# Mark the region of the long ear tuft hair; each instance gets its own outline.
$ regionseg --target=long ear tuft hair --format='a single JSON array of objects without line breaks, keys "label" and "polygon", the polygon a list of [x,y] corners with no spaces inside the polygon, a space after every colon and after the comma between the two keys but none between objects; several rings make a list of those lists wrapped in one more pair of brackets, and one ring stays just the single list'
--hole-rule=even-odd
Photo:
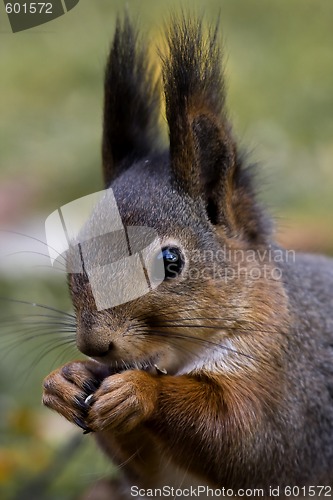
[{"label": "long ear tuft hair", "polygon": [[[168,48],[168,53],[163,62],[163,72],[166,107],[166,114],[169,127],[171,161],[174,173],[180,185],[194,194],[199,194],[200,187],[198,165],[199,160],[197,138],[192,129],[199,126],[198,117],[209,116],[214,123],[223,113],[225,100],[223,75],[220,64],[221,52],[217,39],[218,32],[217,27],[204,36],[202,20],[187,19],[183,17],[179,22],[174,17],[167,32]],[[193,168],[188,168],[190,163]]]},{"label": "long ear tuft hair", "polygon": [[164,88],[166,103],[166,113],[169,129],[171,172],[176,188],[194,198],[200,197],[206,205],[207,214],[213,224],[222,225],[233,235],[242,235],[247,239],[253,241],[262,239],[266,232],[266,226],[259,207],[255,200],[252,179],[242,165],[227,117],[225,106],[225,88],[221,60],[222,56],[218,38],[217,26],[204,32],[203,20],[183,17],[179,20],[172,18],[171,28],[167,30],[167,55],[162,57]]},{"label": "long ear tuft hair", "polygon": [[104,88],[104,110],[102,150],[103,168],[105,184],[107,185],[134,161],[143,158],[155,148],[156,131],[158,127],[159,101],[159,93],[157,85],[153,82],[153,71],[147,60],[147,48],[139,39],[138,31],[134,28],[126,15],[123,22],[117,19],[116,30],[106,68]]}]

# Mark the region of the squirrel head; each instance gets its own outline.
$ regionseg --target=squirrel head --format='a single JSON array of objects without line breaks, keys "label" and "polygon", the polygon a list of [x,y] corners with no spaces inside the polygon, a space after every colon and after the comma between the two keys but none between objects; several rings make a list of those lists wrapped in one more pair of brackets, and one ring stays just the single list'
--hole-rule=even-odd
[{"label": "squirrel head", "polygon": [[[269,276],[254,279],[249,272],[254,267],[263,268],[264,262],[254,258],[250,263],[242,258],[242,252],[267,250],[270,246],[270,224],[255,197],[251,168],[246,166],[234,140],[225,107],[225,92],[217,28],[205,31],[202,21],[186,20],[174,21],[167,33],[167,52],[162,58],[162,70],[167,122],[169,131],[169,147],[167,151],[158,151],[159,86],[154,83],[152,70],[147,59],[147,48],[139,40],[138,34],[126,17],[124,23],[118,22],[105,73],[104,127],[102,152],[105,189],[112,188],[124,226],[143,226],[155,229],[159,236],[166,273],[162,283],[142,297],[102,311],[97,311],[88,278],[84,274],[71,274],[69,280],[72,298],[77,315],[77,345],[82,352],[118,370],[133,368],[152,370],[155,365],[169,373],[185,371],[217,356],[229,356],[231,365],[239,362],[237,352],[242,351],[250,358],[248,340],[244,332],[259,331],[259,325],[275,330],[280,324],[284,298],[282,286]],[[92,216],[92,224],[99,224],[99,210],[108,213],[104,201]]]}]

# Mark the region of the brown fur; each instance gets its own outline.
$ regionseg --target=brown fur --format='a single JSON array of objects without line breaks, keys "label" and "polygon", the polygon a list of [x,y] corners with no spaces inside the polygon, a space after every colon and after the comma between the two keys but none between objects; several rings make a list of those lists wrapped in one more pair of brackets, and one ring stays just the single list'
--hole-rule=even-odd
[{"label": "brown fur", "polygon": [[[167,280],[143,297],[107,310],[97,311],[86,274],[70,274],[69,283],[77,319],[77,345],[81,351],[95,359],[70,363],[49,375],[44,382],[44,403],[84,429],[95,432],[98,442],[111,459],[122,466],[119,485],[110,490],[110,498],[130,498],[125,489],[134,484],[152,488],[168,485],[204,484],[230,488],[264,488],[267,496],[269,486],[333,485],[333,479],[333,263],[329,259],[300,255],[290,261],[286,252],[274,245],[270,224],[255,198],[250,170],[244,165],[233,138],[227,118],[216,29],[204,36],[202,22],[182,19],[174,22],[168,33],[168,52],[162,62],[167,116],[170,134],[170,153],[154,153],[158,139],[152,141],[152,124],[156,123],[156,96],[144,52],[128,20],[118,25],[106,72],[103,156],[106,187],[112,187],[124,224],[154,227],[165,245],[180,247],[184,260],[184,270],[177,278]],[[90,223],[99,225],[101,207],[93,212]],[[98,252],[93,241],[87,246],[91,257]],[[83,402],[91,392],[94,397],[89,406]],[[166,376],[154,368],[155,359],[159,368],[168,370]],[[255,259],[241,259],[251,251],[255,252]],[[259,269],[261,278],[255,278],[253,272]],[[279,255],[284,257],[278,262],[273,258]]]}]

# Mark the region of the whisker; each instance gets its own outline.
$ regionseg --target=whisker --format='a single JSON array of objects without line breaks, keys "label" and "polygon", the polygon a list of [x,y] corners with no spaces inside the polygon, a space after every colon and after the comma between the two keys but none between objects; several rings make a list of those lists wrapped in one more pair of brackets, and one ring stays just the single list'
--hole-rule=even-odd
[{"label": "whisker", "polygon": [[6,354],[8,357],[12,351],[19,345],[21,346],[26,343],[39,338],[43,337],[43,341],[41,344],[46,345],[44,344],[52,343],[56,345],[65,339],[73,342],[75,341],[74,336],[70,335],[62,335],[61,337],[57,338],[46,338],[42,334],[38,334],[36,335],[35,335],[18,339],[10,339],[9,341],[4,349],[3,354]]},{"label": "whisker", "polygon": [[[154,323],[149,323],[149,327],[168,328],[196,328],[218,330],[223,329],[227,330],[238,331],[241,333],[252,333],[259,330],[263,333],[276,333],[276,329],[267,329],[267,325],[265,323],[252,321],[245,318],[240,319],[225,317],[219,317],[215,318],[211,317],[195,317],[193,318],[182,318],[180,323],[180,319],[171,319],[158,321]],[[195,320],[199,321],[204,320],[208,322],[206,323],[196,323],[184,324],[185,321],[195,321]],[[137,329],[136,325],[131,325],[127,328],[131,331]],[[222,321],[222,323],[213,325],[207,323],[213,321]],[[237,323],[235,324],[229,324],[231,323]]]},{"label": "whisker", "polygon": [[[46,254],[44,254],[40,252],[29,250],[22,250],[18,251],[12,252],[3,256],[5,258],[23,254],[30,254],[37,255],[50,259],[50,256]],[[66,270],[66,267],[65,263],[60,262],[58,263],[64,267],[60,270]],[[50,265],[49,268],[54,268],[54,266]]]},{"label": "whisker", "polygon": [[[144,329],[139,329],[136,333],[131,340],[132,345],[135,345],[136,348],[139,347],[143,355],[146,354],[145,349],[142,348],[142,341],[144,338],[145,346],[149,343],[155,345],[161,342],[167,343],[167,338],[160,338],[149,336],[149,332]],[[178,342],[170,338],[170,342],[168,342],[168,345],[174,345],[178,349],[186,354],[190,351],[184,346],[180,346]],[[193,355],[194,353],[190,353]]]},{"label": "whisker", "polygon": [[13,332],[21,330],[15,330],[14,328],[24,327],[32,329],[33,328],[38,328],[38,327],[47,329],[48,328],[54,328],[58,327],[63,328],[76,330],[76,325],[71,324],[64,322],[48,321],[50,322],[42,321],[31,321],[27,320],[25,324],[23,321],[24,320],[15,322],[16,321],[12,320],[7,322],[1,322],[1,324],[5,329],[12,328]]},{"label": "whisker", "polygon": [[15,335],[23,333],[43,331],[46,333],[48,332],[61,331],[71,331],[74,333],[76,332],[76,328],[74,325],[70,325],[65,323],[46,323],[41,322],[41,323],[28,322],[26,323],[18,322],[16,323],[9,323],[4,325],[4,330],[2,334],[7,336],[8,335]]},{"label": "whisker", "polygon": [[254,361],[258,361],[258,359],[250,354],[244,353],[235,349],[233,349],[220,343],[211,341],[207,339],[204,339],[183,334],[173,333],[171,338],[169,333],[157,330],[147,330],[147,336],[150,334],[156,335],[160,337],[164,337],[168,339],[168,343],[171,339],[176,339],[200,343],[206,346],[211,347],[218,347],[233,353],[239,355],[243,356]]},{"label": "whisker", "polygon": [[[181,340],[196,341],[207,346],[217,347],[232,353],[235,354],[239,355],[248,359],[250,359],[253,361],[258,361],[258,358],[255,357],[251,355],[235,349],[233,349],[223,344],[206,340],[198,338],[193,337],[189,338],[186,336],[175,334],[177,335],[173,335],[174,338],[177,338]],[[159,336],[163,334],[163,332],[156,332]]]},{"label": "whisker", "polygon": [[[240,333],[253,333],[259,330],[263,333],[276,333],[276,330],[272,329],[268,330],[264,330],[259,326],[265,326],[254,322],[249,323],[255,327],[251,329],[247,328],[242,330],[241,325],[236,326],[232,325],[218,325],[196,324],[191,324],[187,325],[181,324],[171,324],[172,328],[182,328],[193,329],[197,328],[204,329],[209,329],[218,331],[219,330],[226,330],[237,331]],[[170,325],[156,324],[149,324],[153,327],[164,328],[170,328]]]},{"label": "whisker", "polygon": [[[26,380],[28,379],[31,374],[33,368],[34,368],[39,364],[40,364],[43,359],[54,350],[57,350],[64,346],[68,346],[68,344],[72,344],[74,342],[71,340],[63,340],[63,341],[53,345],[50,348],[49,346],[45,347],[42,351],[38,353],[38,355],[34,357],[32,361],[24,371],[24,372],[20,371],[20,376],[24,373],[26,373]],[[31,352],[31,350],[28,355],[30,356]]]},{"label": "whisker", "polygon": [[68,322],[68,324],[74,324],[76,323],[72,320],[74,319],[68,320],[58,315],[47,314],[35,313],[21,313],[16,315],[14,319],[12,314],[9,318],[9,316],[4,316],[0,319],[2,324],[4,319],[4,321],[15,321],[17,317],[17,320],[22,319],[39,318],[54,319],[58,320],[60,319],[64,321]]},{"label": "whisker", "polygon": [[64,268],[59,268],[53,265],[35,265],[31,266],[31,269],[46,269],[55,271],[59,273],[63,273],[67,274],[67,270]]},{"label": "whisker", "polygon": [[11,346],[16,346],[21,345],[24,343],[38,339],[47,340],[51,338],[56,341],[56,335],[59,335],[59,338],[75,338],[74,332],[67,331],[63,331],[43,332],[45,331],[37,332],[33,331],[29,332],[21,332],[13,338],[8,336],[2,340],[1,344],[6,347]]},{"label": "whisker", "polygon": [[59,252],[59,251],[49,245],[45,242],[41,240],[36,237],[19,232],[18,231],[8,230],[1,229],[0,232],[2,232],[24,237],[35,241],[40,243],[48,248],[49,248],[58,254],[58,256],[64,259],[64,262],[68,262],[67,261],[64,255],[60,253]]},{"label": "whisker", "polygon": [[[207,312],[207,309],[203,308],[194,307],[190,307],[188,308],[181,308],[177,311],[179,315],[182,314],[189,312],[193,312],[199,313],[200,311]],[[208,309],[212,311],[216,310],[219,313],[221,313],[221,308],[222,310],[226,310],[230,309],[234,311],[238,311],[237,310],[236,306],[232,305],[224,305],[223,308],[220,306],[212,306]],[[142,313],[135,316],[137,317],[134,319],[141,319],[147,317],[147,313]],[[251,306],[242,305],[241,308],[243,310],[252,310]],[[163,316],[163,314],[161,311],[160,315]],[[173,321],[169,319],[168,319],[168,321]]]},{"label": "whisker", "polygon": [[20,304],[24,305],[28,305],[32,307],[35,307],[44,309],[59,313],[60,314],[64,315],[73,319],[76,319],[74,315],[59,309],[41,304],[38,303],[21,300],[8,298],[9,297],[1,297],[0,295],[0,300],[12,303]]},{"label": "whisker", "polygon": [[63,352],[59,353],[59,354],[54,360],[51,366],[51,370],[60,363],[62,364],[64,361],[66,355],[67,357],[67,353],[73,351],[76,355],[77,353],[77,349],[75,344],[73,343],[74,344],[70,344],[64,348]]}]

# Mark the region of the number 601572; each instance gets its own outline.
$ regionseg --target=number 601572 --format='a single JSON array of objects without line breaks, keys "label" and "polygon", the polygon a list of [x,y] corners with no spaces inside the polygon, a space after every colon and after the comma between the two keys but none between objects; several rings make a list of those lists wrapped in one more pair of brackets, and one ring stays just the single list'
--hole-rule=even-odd
[{"label": "number 601572", "polygon": [[37,13],[52,14],[52,3],[34,2],[25,3],[21,4],[17,2],[15,3],[8,2],[6,5],[6,12],[9,14],[15,13],[13,14],[26,13],[33,14]]}]

